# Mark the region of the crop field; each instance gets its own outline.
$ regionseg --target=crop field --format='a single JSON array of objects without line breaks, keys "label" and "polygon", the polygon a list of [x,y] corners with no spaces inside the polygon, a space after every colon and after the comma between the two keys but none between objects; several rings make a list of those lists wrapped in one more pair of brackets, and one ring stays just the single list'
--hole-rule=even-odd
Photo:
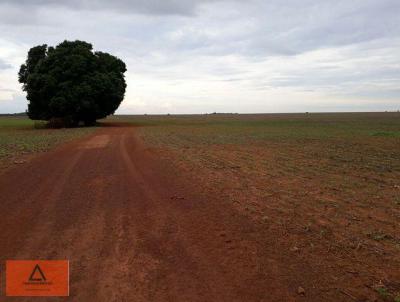
[{"label": "crop field", "polygon": [[379,298],[399,302],[400,287],[400,113],[344,113],[339,114],[206,115],[200,116],[118,116],[110,119],[136,124],[146,144],[164,159],[172,163],[179,174],[188,175],[207,194],[236,209],[257,223],[263,224],[273,239],[285,246],[281,253],[295,254],[303,260],[314,264],[321,275],[319,287],[327,291],[333,290],[332,284],[351,285],[352,291],[341,294],[348,297],[368,297],[370,291],[374,291]]},{"label": "crop field", "polygon": [[35,122],[25,117],[0,116],[0,167],[4,167],[9,165],[14,162],[17,163],[24,163],[24,158],[38,152],[42,152],[50,149],[61,143],[86,135],[94,131],[95,128],[56,129],[44,129],[44,122]]},{"label": "crop field", "polygon": [[[400,112],[388,113],[265,114],[255,115],[220,114],[200,115],[126,115],[112,116],[101,121],[97,127],[53,130],[44,128],[22,117],[0,117],[0,163],[13,166],[1,175],[0,232],[0,254],[6,259],[69,259],[71,266],[70,282],[73,299],[81,301],[318,301],[400,301]],[[39,156],[33,154],[50,149]]]}]

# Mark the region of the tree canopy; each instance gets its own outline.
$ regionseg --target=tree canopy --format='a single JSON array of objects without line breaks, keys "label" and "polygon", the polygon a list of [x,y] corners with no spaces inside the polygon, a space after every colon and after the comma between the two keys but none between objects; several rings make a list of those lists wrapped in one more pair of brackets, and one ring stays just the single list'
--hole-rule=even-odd
[{"label": "tree canopy", "polygon": [[27,60],[21,67],[19,73],[19,82],[23,84],[23,90],[27,92],[28,106],[28,115],[31,119],[44,120],[48,121],[54,119],[62,120],[66,126],[77,126],[81,121],[87,125],[94,124],[96,120],[114,113],[124,98],[126,86],[124,75],[126,68],[125,63],[116,57],[104,52],[94,52],[91,44],[83,41],[65,41],[53,48],[46,45],[40,45],[29,49]]}]

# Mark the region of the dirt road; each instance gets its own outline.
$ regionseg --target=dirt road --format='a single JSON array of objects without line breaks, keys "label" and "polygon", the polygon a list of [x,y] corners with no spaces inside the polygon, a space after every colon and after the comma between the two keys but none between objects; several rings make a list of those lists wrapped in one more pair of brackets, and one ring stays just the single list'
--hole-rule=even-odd
[{"label": "dirt road", "polygon": [[[235,211],[228,202],[212,196],[202,196],[195,184],[176,171],[167,163],[158,161],[156,154],[147,149],[135,133],[134,127],[115,126],[103,128],[90,137],[73,142],[41,155],[27,163],[8,170],[0,178],[0,252],[2,275],[4,270],[4,259],[70,259],[70,301],[320,301],[318,296],[313,294],[312,287],[318,285],[318,276],[306,262],[300,261],[274,239],[277,234],[269,234],[264,225],[252,222]],[[304,294],[297,292],[300,285],[308,291]],[[0,296],[4,296],[4,277]],[[12,301],[31,301],[27,297]],[[346,297],[341,297],[340,301],[346,301]]]}]

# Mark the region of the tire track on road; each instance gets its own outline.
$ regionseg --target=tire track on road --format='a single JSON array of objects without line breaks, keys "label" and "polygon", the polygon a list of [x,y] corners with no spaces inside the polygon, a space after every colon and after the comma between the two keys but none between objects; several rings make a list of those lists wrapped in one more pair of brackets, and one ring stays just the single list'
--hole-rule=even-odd
[{"label": "tire track on road", "polygon": [[[272,252],[273,247],[263,246],[265,241],[254,235],[259,229],[233,209],[213,196],[201,196],[195,186],[158,160],[156,155],[148,151],[137,136],[134,127],[116,127],[104,127],[87,139],[71,143],[44,155],[23,167],[17,167],[9,172],[9,178],[0,178],[1,196],[10,196],[16,203],[8,202],[0,205],[3,217],[0,226],[12,226],[6,235],[0,233],[0,239],[6,239],[7,245],[0,244],[0,255],[9,259],[21,258],[70,259],[71,288],[69,301],[263,301],[294,301],[288,290],[289,281],[280,276],[282,265],[277,265],[276,252]],[[23,178],[20,183],[14,181],[19,177]],[[23,221],[17,213],[23,213]]]}]

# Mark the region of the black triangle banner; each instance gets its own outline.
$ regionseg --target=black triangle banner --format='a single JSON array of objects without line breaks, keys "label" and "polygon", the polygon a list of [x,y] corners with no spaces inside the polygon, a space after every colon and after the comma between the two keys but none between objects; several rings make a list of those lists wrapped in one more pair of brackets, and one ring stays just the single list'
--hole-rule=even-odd
[{"label": "black triangle banner", "polygon": [[[46,281],[46,278],[43,272],[37,263],[33,270],[29,278],[29,281]],[[40,274],[40,277],[38,278],[37,274]],[[36,273],[36,277],[35,275]]]}]

